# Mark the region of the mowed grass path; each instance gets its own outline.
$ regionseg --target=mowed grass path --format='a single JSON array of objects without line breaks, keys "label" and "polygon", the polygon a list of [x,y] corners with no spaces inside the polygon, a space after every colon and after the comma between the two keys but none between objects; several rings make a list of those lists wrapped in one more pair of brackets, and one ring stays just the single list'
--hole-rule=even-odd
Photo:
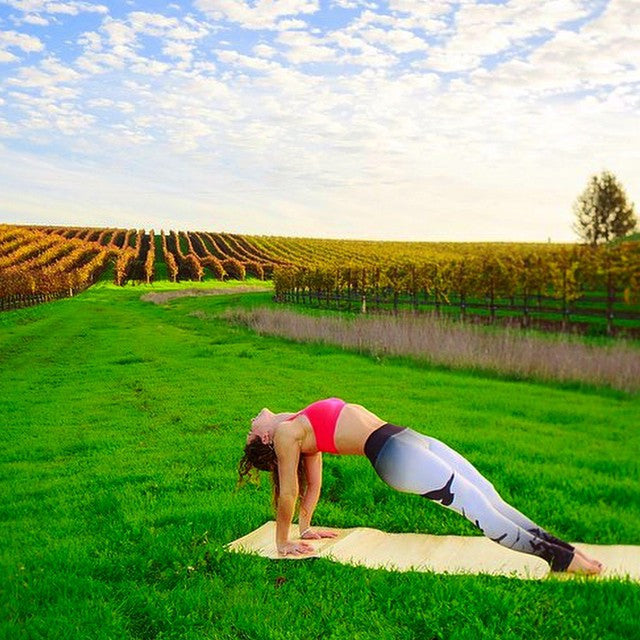
[{"label": "mowed grass path", "polygon": [[[269,482],[235,491],[236,469],[250,419],[264,405],[276,411],[295,410],[316,399],[334,394],[365,405],[390,422],[414,427],[450,443],[478,467],[510,503],[556,534],[568,540],[607,544],[640,544],[640,399],[611,391],[587,391],[505,380],[423,366],[400,359],[379,360],[325,347],[258,336],[215,317],[229,305],[270,304],[269,293],[177,299],[162,307],[138,300],[142,292],[163,286],[118,288],[101,284],[75,298],[0,315],[0,638],[240,638],[260,640],[268,638],[640,638],[640,586],[621,581],[597,582],[586,579],[537,581],[376,571],[339,565],[326,560],[279,562],[224,552],[222,545],[271,519]],[[325,456],[325,484],[315,521],[341,527],[364,525],[394,531],[480,535],[468,521],[439,505],[386,488],[364,458]]]}]

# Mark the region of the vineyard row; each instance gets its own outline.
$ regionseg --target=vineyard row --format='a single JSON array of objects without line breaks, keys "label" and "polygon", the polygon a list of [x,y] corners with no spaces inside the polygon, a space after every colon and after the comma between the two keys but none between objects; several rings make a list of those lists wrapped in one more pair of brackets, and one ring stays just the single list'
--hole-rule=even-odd
[{"label": "vineyard row", "polygon": [[402,309],[420,310],[426,308],[438,312],[455,308],[463,319],[468,312],[485,314],[493,322],[499,312],[519,313],[523,327],[529,326],[533,316],[542,317],[548,315],[560,317],[563,330],[576,316],[602,318],[608,334],[614,332],[614,321],[628,321],[637,327],[640,321],[640,252],[636,243],[623,243],[614,247],[595,249],[584,247],[560,248],[548,255],[479,252],[467,257],[380,267],[278,267],[274,273],[276,300],[351,310],[388,310],[396,313]]},{"label": "vineyard row", "polygon": [[254,277],[274,280],[277,299],[345,308],[391,309],[456,307],[460,314],[485,312],[492,320],[499,312],[520,310],[525,325],[532,314],[555,313],[566,323],[573,315],[605,317],[609,330],[619,319],[639,323],[638,293],[640,280],[640,246],[636,241],[592,249],[584,246],[547,244],[383,242],[250,236],[225,233],[171,231],[167,233],[139,230],[0,225],[0,307],[46,299],[38,296],[72,295],[92,284],[111,266],[115,284],[122,285],[130,280],[149,283],[159,279],[199,281],[206,277],[218,279]]}]

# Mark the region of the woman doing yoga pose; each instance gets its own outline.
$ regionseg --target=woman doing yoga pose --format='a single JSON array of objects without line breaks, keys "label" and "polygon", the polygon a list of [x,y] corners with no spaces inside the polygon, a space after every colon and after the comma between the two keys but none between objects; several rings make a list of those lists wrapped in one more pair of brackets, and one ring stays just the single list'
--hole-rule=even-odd
[{"label": "woman doing yoga pose", "polygon": [[299,518],[300,539],[314,539],[336,536],[334,532],[311,529],[311,519],[319,498],[322,480],[322,453],[365,455],[383,481],[398,491],[414,493],[441,504],[464,516],[492,540],[505,547],[541,557],[548,562],[552,570],[592,574],[601,573],[602,565],[571,545],[551,535],[503,500],[492,485],[469,461],[439,440],[407,428],[387,423],[360,405],[347,403],[337,398],[330,398],[313,403],[298,413],[273,413],[265,408],[252,421],[239,471],[241,480],[254,468],[272,472],[276,510],[276,545],[280,554],[302,555],[314,551],[308,543],[289,539],[289,531],[297,498],[301,494]]}]

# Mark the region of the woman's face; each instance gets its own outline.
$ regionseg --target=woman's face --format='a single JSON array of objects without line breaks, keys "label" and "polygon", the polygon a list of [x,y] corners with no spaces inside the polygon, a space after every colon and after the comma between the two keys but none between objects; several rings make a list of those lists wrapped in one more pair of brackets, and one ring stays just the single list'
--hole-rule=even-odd
[{"label": "woman's face", "polygon": [[263,408],[251,421],[251,428],[247,437],[247,444],[256,437],[260,438],[264,444],[269,444],[272,440],[274,427],[275,427],[273,419],[274,415],[269,409]]}]

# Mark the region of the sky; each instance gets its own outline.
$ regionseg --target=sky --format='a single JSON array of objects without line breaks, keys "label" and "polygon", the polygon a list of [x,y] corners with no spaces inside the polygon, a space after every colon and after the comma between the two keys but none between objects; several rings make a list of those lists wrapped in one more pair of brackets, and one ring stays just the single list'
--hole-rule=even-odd
[{"label": "sky", "polygon": [[637,0],[231,0],[158,1],[0,0],[0,223],[217,231],[290,236],[437,241],[574,241],[572,205],[593,174],[612,170],[636,204],[640,199],[640,4]]}]

